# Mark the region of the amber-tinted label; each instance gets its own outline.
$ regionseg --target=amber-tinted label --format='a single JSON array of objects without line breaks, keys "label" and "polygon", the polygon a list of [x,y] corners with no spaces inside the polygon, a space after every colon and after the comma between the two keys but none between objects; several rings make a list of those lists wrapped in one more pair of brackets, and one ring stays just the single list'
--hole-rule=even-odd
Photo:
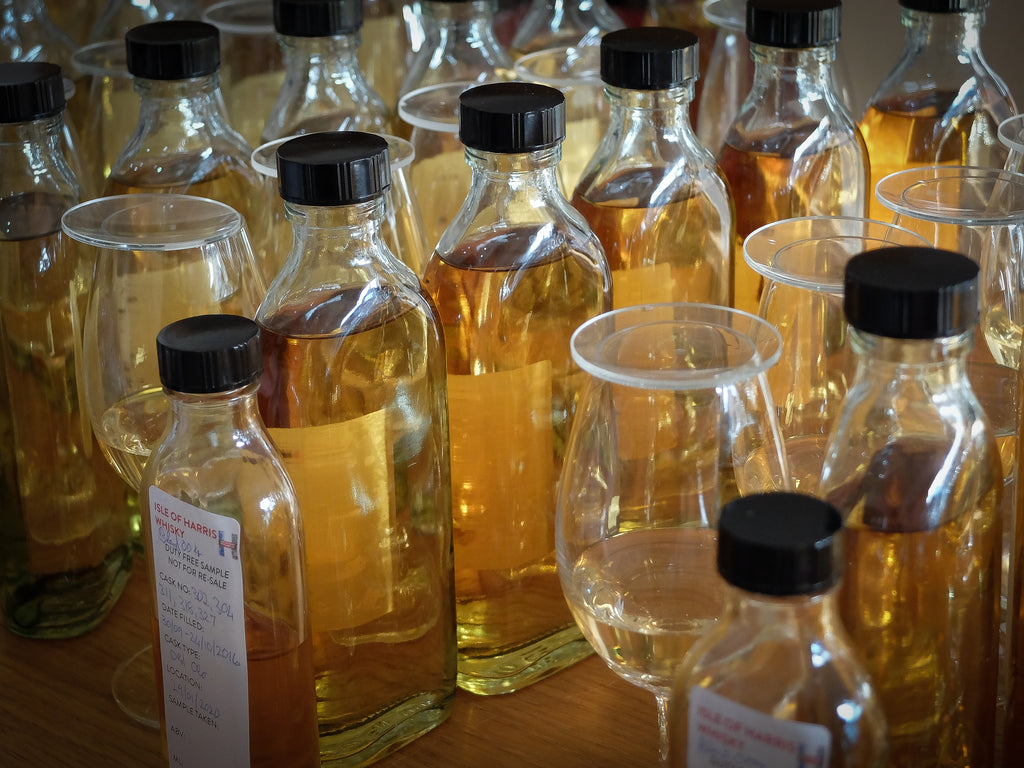
[{"label": "amber-tinted label", "polygon": [[310,617],[314,632],[327,632],[360,627],[390,612],[393,602],[393,575],[391,531],[396,517],[392,454],[387,440],[385,412],[381,410],[346,422],[315,427],[270,429],[271,436],[284,456],[285,465],[295,487],[304,528]]},{"label": "amber-tinted label", "polygon": [[551,365],[547,360],[514,370],[474,376],[460,375],[448,376],[455,540],[455,568],[481,570],[518,568],[553,552],[554,530],[555,477],[552,423]]}]

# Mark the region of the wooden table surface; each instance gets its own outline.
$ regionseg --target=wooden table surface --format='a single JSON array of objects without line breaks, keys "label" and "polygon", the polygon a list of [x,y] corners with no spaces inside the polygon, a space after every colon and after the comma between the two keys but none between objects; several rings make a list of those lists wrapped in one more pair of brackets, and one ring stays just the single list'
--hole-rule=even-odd
[{"label": "wooden table surface", "polygon": [[[163,766],[158,731],[134,723],[119,710],[110,693],[110,679],[117,664],[148,641],[148,610],[142,577],[135,573],[118,604],[100,626],[81,638],[53,641],[27,640],[0,629],[0,766],[44,768],[145,768]],[[378,763],[381,768],[414,768],[480,766],[487,768],[623,768],[658,765],[656,711],[653,695],[621,680],[594,656],[570,668],[514,694],[484,697],[459,691],[449,720]]]}]

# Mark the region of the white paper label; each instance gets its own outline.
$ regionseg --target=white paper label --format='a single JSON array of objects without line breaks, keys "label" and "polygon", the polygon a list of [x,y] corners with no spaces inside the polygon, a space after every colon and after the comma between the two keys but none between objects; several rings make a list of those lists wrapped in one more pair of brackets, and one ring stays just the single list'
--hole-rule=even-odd
[{"label": "white paper label", "polygon": [[242,575],[239,549],[240,527],[235,519],[204,511],[175,498],[157,488],[151,487],[149,509],[155,573],[162,676],[168,753],[171,767],[189,768],[214,764],[221,768],[249,767],[248,699],[248,676],[245,636]]},{"label": "white paper label", "polygon": [[735,702],[700,686],[695,686],[690,690],[689,701],[687,768],[823,768],[830,763],[831,735],[828,729],[820,725],[778,719]]}]

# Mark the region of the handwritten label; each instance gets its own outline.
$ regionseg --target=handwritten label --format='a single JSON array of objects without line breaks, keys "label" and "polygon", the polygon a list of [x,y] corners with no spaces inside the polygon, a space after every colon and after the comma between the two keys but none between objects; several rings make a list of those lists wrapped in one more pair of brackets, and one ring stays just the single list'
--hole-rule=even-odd
[{"label": "handwritten label", "polygon": [[149,493],[153,560],[155,569],[161,667],[168,753],[171,768],[216,764],[221,768],[245,768],[249,765],[248,686],[239,523],[234,519],[204,511],[175,498],[153,486]]},{"label": "handwritten label", "polygon": [[828,729],[821,725],[779,719],[737,703],[699,686],[690,689],[689,706],[687,765],[691,768],[824,768],[830,761],[831,735]]}]

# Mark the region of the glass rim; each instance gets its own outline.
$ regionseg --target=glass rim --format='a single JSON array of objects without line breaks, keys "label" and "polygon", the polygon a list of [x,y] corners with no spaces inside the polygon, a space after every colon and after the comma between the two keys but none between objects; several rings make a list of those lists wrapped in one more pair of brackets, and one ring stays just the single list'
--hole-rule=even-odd
[{"label": "glass rim", "polygon": [[[277,147],[290,140],[306,134],[294,134],[262,143],[253,150],[250,156],[250,162],[254,170],[269,178],[277,179],[276,152]],[[388,144],[389,167],[393,175],[410,165],[415,158],[415,149],[411,142],[399,136],[373,131],[364,131],[382,137]]]},{"label": "glass rim", "polygon": [[[415,89],[401,96],[398,101],[397,111],[402,120],[414,127],[423,128],[439,132],[457,134],[459,130],[459,94],[481,83],[474,81],[460,80],[444,83],[434,84]],[[438,107],[438,102],[434,97],[438,92],[446,90],[454,95],[454,105],[449,117],[439,113],[435,115],[423,115],[422,107]],[[447,104],[446,100],[440,104]]]},{"label": "glass rim", "polygon": [[745,33],[746,25],[746,19],[745,0],[707,0],[702,9],[703,14],[706,20],[715,26],[729,31]]},{"label": "glass rim", "polygon": [[[61,229],[66,236],[85,245],[112,250],[176,251],[204,247],[233,237],[244,229],[241,214],[229,205],[209,198],[173,193],[133,193],[96,198],[81,203],[67,210],[61,218]],[[151,214],[153,223],[139,231],[129,226],[131,217],[138,213]],[[168,223],[168,213],[176,213],[173,224]]]},{"label": "glass rim", "polygon": [[[277,35],[273,19],[273,9],[272,4],[259,0],[225,0],[211,6],[204,11],[201,16],[202,21],[216,26],[221,33],[233,35]],[[250,18],[259,18],[259,21],[246,21],[240,20],[224,13],[246,7],[252,8],[261,13],[253,14]]]},{"label": "glass rim", "polygon": [[954,166],[930,165],[894,172],[878,180],[875,189],[875,197],[881,205],[898,214],[929,222],[964,225],[989,225],[1012,224],[1024,222],[1024,202],[1013,212],[1000,212],[980,208],[962,209],[957,212],[948,209],[924,208],[909,201],[907,196],[912,190],[921,189],[930,184],[952,180],[984,180],[991,183],[1000,182],[1021,188],[1021,200],[1024,201],[1024,174],[999,168],[975,166]]},{"label": "glass rim", "polygon": [[[588,85],[603,86],[600,71],[599,47],[594,45],[588,46],[557,46],[543,49],[522,55],[514,64],[514,73],[521,79],[561,88],[580,85]],[[593,66],[582,73],[575,74],[564,72],[550,76],[538,74],[529,67],[535,63],[553,55],[562,54],[568,59],[570,52],[578,52],[578,60],[583,61],[587,55],[593,58]]]},{"label": "glass rim", "polygon": [[[716,388],[752,379],[768,370],[781,358],[782,338],[778,330],[764,319],[745,311],[722,305],[695,303],[670,302],[629,306],[605,312],[582,323],[573,333],[570,340],[571,357],[585,372],[605,382],[636,388],[679,391]],[[751,354],[743,364],[729,367],[711,367],[703,369],[652,369],[596,363],[600,349],[623,334],[645,327],[664,324],[699,324],[727,330],[750,348]],[[658,311],[672,310],[672,318],[661,319],[653,316]],[[636,315],[637,319],[620,327],[619,322],[630,315]],[[652,315],[651,322],[642,322],[644,315]],[[743,324],[739,327],[733,324],[738,320]]]},{"label": "glass rim", "polygon": [[[777,256],[802,244],[859,238],[884,244],[878,247],[909,245],[929,247],[931,243],[921,235],[905,227],[892,223],[866,217],[821,215],[786,218],[763,225],[754,230],[743,240],[743,260],[757,273],[768,279],[794,287],[839,295],[843,293],[844,277],[829,278],[825,275],[812,276],[805,274],[798,274],[777,268]],[[815,222],[853,225],[868,228],[878,227],[889,232],[897,232],[906,238],[907,242],[894,242],[881,237],[866,237],[852,232],[848,233],[838,232],[823,237],[805,237],[795,241],[779,238],[778,247],[772,248],[770,244],[776,240],[770,236],[783,232],[788,228]],[[755,247],[760,256],[755,255]]]},{"label": "glass rim", "polygon": [[[83,74],[91,76],[99,76],[118,77],[126,79],[133,79],[127,68],[127,55],[124,40],[106,40],[87,44],[74,51],[71,57],[72,62]],[[113,63],[100,63],[100,59],[105,56],[103,60]]]},{"label": "glass rim", "polygon": [[999,124],[998,131],[999,140],[1009,149],[1016,152],[1024,153],[1024,113],[1012,116],[1004,120]]}]

